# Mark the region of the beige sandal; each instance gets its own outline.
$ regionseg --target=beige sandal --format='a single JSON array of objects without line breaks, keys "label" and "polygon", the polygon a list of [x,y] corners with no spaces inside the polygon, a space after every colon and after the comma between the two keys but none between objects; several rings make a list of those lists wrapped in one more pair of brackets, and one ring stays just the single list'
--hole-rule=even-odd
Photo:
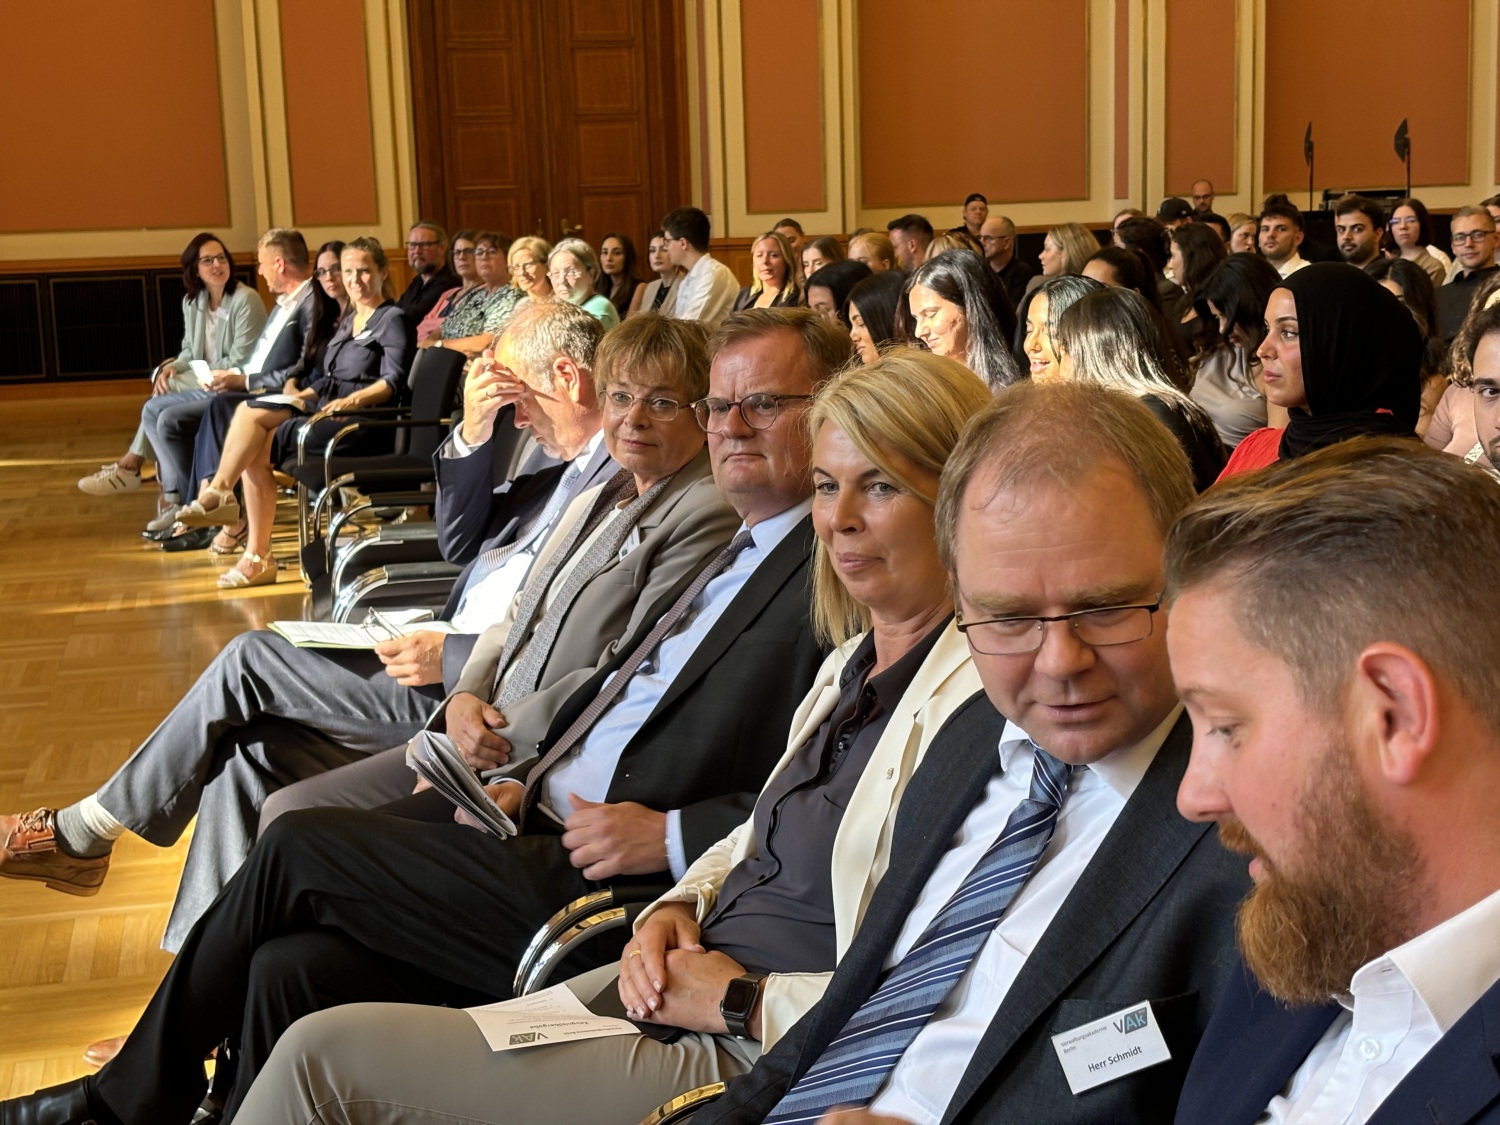
[{"label": "beige sandal", "polygon": [[265,557],[246,551],[234,568],[227,571],[218,578],[217,584],[220,589],[238,589],[273,584],[277,581],[279,567],[274,557]]},{"label": "beige sandal", "polygon": [[[204,488],[198,499],[182,507],[177,514],[177,521],[189,527],[199,527],[231,525],[241,521],[241,510],[232,490],[219,490],[210,486]],[[213,498],[217,501],[212,507],[205,507],[203,500]]]}]

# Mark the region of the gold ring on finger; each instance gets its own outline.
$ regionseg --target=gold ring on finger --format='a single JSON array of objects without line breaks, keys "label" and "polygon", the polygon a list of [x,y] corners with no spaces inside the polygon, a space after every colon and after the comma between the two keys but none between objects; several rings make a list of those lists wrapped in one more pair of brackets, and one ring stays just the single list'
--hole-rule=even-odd
[{"label": "gold ring on finger", "polygon": [[641,956],[643,952],[639,949],[631,950],[628,956],[633,957]]}]

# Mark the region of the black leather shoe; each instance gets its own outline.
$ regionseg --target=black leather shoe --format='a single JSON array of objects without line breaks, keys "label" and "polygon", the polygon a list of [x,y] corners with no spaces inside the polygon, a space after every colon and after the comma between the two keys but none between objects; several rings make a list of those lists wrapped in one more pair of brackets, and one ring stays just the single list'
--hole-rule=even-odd
[{"label": "black leather shoe", "polygon": [[0,1125],[104,1125],[90,1107],[84,1080],[80,1079],[69,1083],[40,1090],[28,1096],[0,1102]]},{"label": "black leather shoe", "polygon": [[161,550],[168,552],[177,552],[206,549],[212,541],[219,528],[211,527],[191,529],[181,534],[170,537],[161,543]]}]

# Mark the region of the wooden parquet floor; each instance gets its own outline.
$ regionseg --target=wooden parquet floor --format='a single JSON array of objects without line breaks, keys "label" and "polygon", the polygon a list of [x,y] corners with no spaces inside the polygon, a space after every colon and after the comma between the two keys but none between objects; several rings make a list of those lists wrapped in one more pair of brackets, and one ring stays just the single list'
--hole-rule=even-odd
[{"label": "wooden parquet floor", "polygon": [[[303,616],[304,591],[294,569],[276,585],[233,595],[216,590],[213,578],[233,561],[198,552],[165,555],[137,535],[154,511],[156,488],[113,498],[90,498],[77,490],[75,480],[123,452],[138,421],[140,395],[0,401],[0,812],[66,804],[96,789],[151,730],[230,637],[274,619]],[[27,883],[0,879],[0,1098],[86,1074],[79,1053],[91,1040],[128,1031],[171,961],[158,947],[185,853],[186,839],[163,851],[127,834],[117,847],[109,876],[97,897],[76,898]]]}]

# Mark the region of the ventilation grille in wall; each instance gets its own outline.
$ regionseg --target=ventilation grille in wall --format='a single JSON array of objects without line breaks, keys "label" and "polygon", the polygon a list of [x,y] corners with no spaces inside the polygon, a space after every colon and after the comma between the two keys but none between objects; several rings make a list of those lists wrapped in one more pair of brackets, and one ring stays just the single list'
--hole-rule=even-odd
[{"label": "ventilation grille in wall", "polygon": [[[181,274],[174,270],[119,270],[90,274],[62,273],[0,277],[0,382],[52,381],[145,376],[156,363],[179,352],[183,330]],[[253,271],[240,270],[241,282],[254,286]]]}]

